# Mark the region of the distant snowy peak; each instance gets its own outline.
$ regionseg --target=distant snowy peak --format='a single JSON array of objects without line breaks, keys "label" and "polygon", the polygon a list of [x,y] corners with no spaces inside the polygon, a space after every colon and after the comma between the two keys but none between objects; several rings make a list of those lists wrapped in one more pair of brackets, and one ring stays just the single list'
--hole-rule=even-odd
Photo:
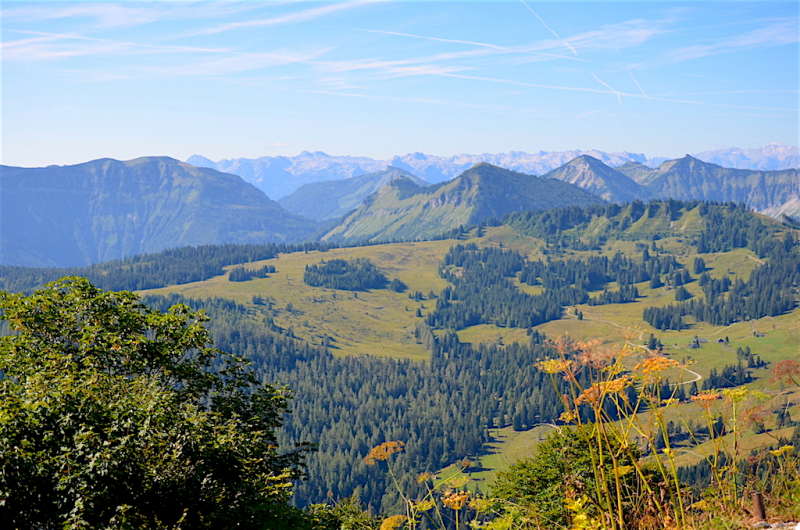
[{"label": "distant snowy peak", "polygon": [[[236,174],[255,185],[273,199],[285,197],[307,183],[344,179],[385,170],[389,166],[398,167],[432,183],[451,180],[476,164],[483,162],[526,174],[543,175],[580,156],[590,156],[611,167],[617,167],[629,162],[635,162],[654,168],[669,159],[664,157],[647,158],[644,154],[627,152],[607,153],[596,150],[572,150],[566,151],[528,153],[519,151],[495,154],[466,154],[444,157],[415,152],[381,161],[366,157],[332,156],[322,152],[304,152],[292,157],[262,157],[254,159],[240,158],[214,162],[197,154],[187,159],[187,163],[200,167],[208,167],[224,172]],[[731,149],[698,153],[695,158],[722,166],[744,169],[775,170],[800,167],[798,148],[773,144],[757,149]]]},{"label": "distant snowy peak", "polygon": [[722,150],[707,151],[693,155],[698,159],[725,167],[730,167],[740,169],[765,170],[780,170],[800,167],[800,148],[773,143],[760,148],[752,149],[731,148]]},{"label": "distant snowy peak", "polygon": [[447,157],[442,157],[417,153],[394,157],[387,162],[391,165],[403,168],[431,182],[450,180],[476,164],[483,162],[527,174],[542,175],[582,155],[589,155],[612,167],[621,165],[629,161],[644,163],[650,161],[642,154],[624,152],[611,154],[595,150],[585,151],[574,150],[572,151],[550,152],[541,151],[534,154],[517,151],[507,153],[493,154],[484,153],[479,155],[463,154]]}]

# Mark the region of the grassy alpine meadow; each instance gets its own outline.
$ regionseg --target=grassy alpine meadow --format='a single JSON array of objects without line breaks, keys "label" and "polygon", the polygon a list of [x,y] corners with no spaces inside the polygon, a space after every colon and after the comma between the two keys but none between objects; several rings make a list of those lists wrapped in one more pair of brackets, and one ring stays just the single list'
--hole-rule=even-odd
[{"label": "grassy alpine meadow", "polygon": [[[272,314],[277,325],[285,329],[291,328],[295,336],[319,345],[329,336],[333,353],[339,355],[359,355],[364,354],[420,360],[428,359],[428,352],[415,340],[416,309],[424,314],[435,305],[435,300],[429,300],[429,292],[440,292],[447,283],[437,275],[437,267],[453,241],[402,243],[284,254],[275,259],[243,264],[248,268],[257,269],[266,265],[273,265],[277,271],[268,277],[241,282],[230,282],[227,274],[199,282],[140,292],[140,294],[163,294],[174,293],[193,298],[219,297],[230,299],[243,304],[253,304],[254,297],[260,297],[273,303]],[[348,291],[307,286],[302,279],[305,267],[337,258],[347,259],[368,258],[390,279],[398,278],[408,286],[407,292],[399,293],[386,289],[362,291]],[[425,300],[416,302],[407,295],[417,291],[424,293]],[[254,305],[257,315],[267,316],[266,306]]]}]

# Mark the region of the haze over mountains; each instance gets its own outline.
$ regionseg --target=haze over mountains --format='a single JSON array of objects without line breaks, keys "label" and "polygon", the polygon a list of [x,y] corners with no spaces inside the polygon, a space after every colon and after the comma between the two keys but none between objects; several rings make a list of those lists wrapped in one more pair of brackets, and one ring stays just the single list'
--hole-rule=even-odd
[{"label": "haze over mountains", "polygon": [[323,240],[337,241],[381,239],[418,239],[431,238],[463,225],[474,224],[493,217],[499,219],[512,211],[527,210],[537,211],[566,206],[583,206],[602,202],[599,198],[574,186],[552,179],[546,179],[515,172],[481,162],[451,181],[423,188],[406,178],[395,179],[365,200],[359,208],[342,219],[337,226],[322,236]]},{"label": "haze over mountains", "polygon": [[368,196],[377,191],[394,179],[401,178],[407,179],[419,186],[427,186],[431,184],[400,168],[390,167],[386,170],[345,179],[324,181],[305,184],[293,193],[278,200],[279,204],[290,212],[316,220],[320,220],[337,218],[358,207]]},{"label": "haze over mountains", "polygon": [[95,263],[179,246],[221,243],[253,243],[318,241],[345,242],[422,239],[434,237],[458,227],[521,210],[536,210],[606,201],[623,203],[637,200],[668,199],[742,202],[751,208],[780,219],[782,215],[800,216],[800,177],[797,169],[770,171],[726,168],[688,156],[653,167],[632,160],[613,168],[598,158],[584,154],[539,177],[484,163],[476,164],[456,178],[431,185],[399,166],[349,178],[307,183],[277,203],[241,177],[207,168],[200,168],[166,157],[147,157],[125,162],[103,159],[72,166],[37,168],[0,167],[2,194],[0,263],[10,265],[45,266],[69,266]]},{"label": "haze over mountains", "polygon": [[2,199],[0,253],[0,263],[33,266],[69,266],[95,263],[173,247],[211,243],[256,243],[294,241],[307,237],[317,226],[313,221],[290,213],[239,177],[206,168],[198,168],[168,157],[145,157],[125,162],[109,159],[102,159],[72,166],[54,166],[43,168],[18,168],[1,166],[0,195]]},{"label": "haze over mountains", "polygon": [[[340,179],[381,171],[391,166],[403,169],[434,184],[454,178],[477,163],[483,162],[526,174],[543,175],[582,155],[589,155],[612,167],[617,167],[631,161],[654,167],[669,159],[664,157],[647,157],[643,154],[625,152],[607,153],[597,150],[583,151],[571,151],[527,153],[518,151],[498,154],[464,154],[448,157],[411,153],[382,161],[365,157],[331,156],[321,152],[305,152],[293,157],[262,157],[254,159],[239,158],[215,162],[199,155],[191,156],[186,162],[199,167],[207,167],[239,175],[261,189],[271,198],[278,199],[290,194],[306,183]],[[704,152],[693,155],[697,159],[732,168],[759,170],[777,170],[800,167],[800,150],[796,147],[770,144],[758,149],[734,148]]]}]

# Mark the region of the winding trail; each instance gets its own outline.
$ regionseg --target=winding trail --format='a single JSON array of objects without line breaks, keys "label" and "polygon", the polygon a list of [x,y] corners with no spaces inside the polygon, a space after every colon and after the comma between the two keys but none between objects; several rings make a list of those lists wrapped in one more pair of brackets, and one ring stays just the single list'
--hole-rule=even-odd
[{"label": "winding trail", "polygon": [[[703,379],[702,375],[686,367],[681,366],[682,370],[690,373],[696,377],[691,380],[681,382],[676,384],[676,386],[686,385],[695,382],[697,382]],[[610,324],[616,327],[622,329],[627,328],[612,321],[590,317],[586,318],[585,316],[584,320],[589,320],[603,322]],[[643,340],[644,331],[639,329],[639,340]],[[714,335],[719,333],[732,326],[733,324],[717,331]]]}]

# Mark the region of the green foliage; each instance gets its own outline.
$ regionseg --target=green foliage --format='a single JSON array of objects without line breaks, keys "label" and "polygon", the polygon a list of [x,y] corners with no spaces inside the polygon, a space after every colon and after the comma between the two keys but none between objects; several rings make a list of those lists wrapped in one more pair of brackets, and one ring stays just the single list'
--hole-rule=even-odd
[{"label": "green foliage", "polygon": [[[534,455],[513,464],[508,471],[499,473],[492,490],[494,496],[527,507],[540,523],[548,523],[547,527],[558,525],[569,526],[570,512],[567,506],[568,499],[586,495],[591,501],[589,514],[596,515],[603,510],[603,499],[596,493],[602,489],[596,482],[599,475],[593,456],[588,440],[594,435],[587,432],[582,435],[574,428],[565,427],[556,431],[544,442],[538,445]],[[641,493],[640,477],[631,471],[638,457],[638,451],[634,446],[621,450],[619,442],[611,441],[610,450],[617,452],[621,457],[617,467],[626,466],[627,472],[620,477],[622,487],[627,495],[626,504],[630,504],[635,494]],[[613,489],[614,471],[611,458],[606,457],[604,467],[607,480],[606,489]]]},{"label": "green foliage", "polygon": [[386,287],[388,280],[378,268],[368,259],[359,259],[347,261],[342,259],[334,259],[307,267],[304,273],[303,279],[306,284],[311,286],[354,291],[370,289],[380,289]]},{"label": "green foliage", "polygon": [[389,284],[388,288],[393,291],[400,293],[404,292],[408,286],[402,281],[398,278],[394,278]]},{"label": "green foliage", "polygon": [[248,281],[254,278],[266,278],[271,273],[275,273],[275,267],[271,265],[266,265],[258,269],[250,269],[243,267],[236,267],[231,270],[228,276],[229,281],[239,282]]},{"label": "green foliage", "polygon": [[306,243],[295,245],[282,244],[238,245],[234,244],[189,246],[171,249],[152,254],[142,254],[120,260],[115,260],[83,267],[57,268],[34,268],[15,266],[0,266],[0,289],[12,292],[28,292],[65,276],[86,276],[93,285],[106,290],[144,290],[205,280],[224,273],[224,266],[276,258],[279,253],[289,253],[304,250],[329,250],[333,245],[323,243]]},{"label": "green foliage", "polygon": [[0,340],[0,365],[4,375],[0,383],[0,524],[5,528],[271,528],[270,522],[293,517],[287,506],[293,480],[303,476],[303,448],[281,455],[275,434],[287,405],[285,390],[259,384],[242,360],[211,347],[204,316],[178,304],[164,314],[147,309],[132,292],[102,292],[83,278],[64,278],[29,296],[0,294],[0,309],[14,334]]}]

